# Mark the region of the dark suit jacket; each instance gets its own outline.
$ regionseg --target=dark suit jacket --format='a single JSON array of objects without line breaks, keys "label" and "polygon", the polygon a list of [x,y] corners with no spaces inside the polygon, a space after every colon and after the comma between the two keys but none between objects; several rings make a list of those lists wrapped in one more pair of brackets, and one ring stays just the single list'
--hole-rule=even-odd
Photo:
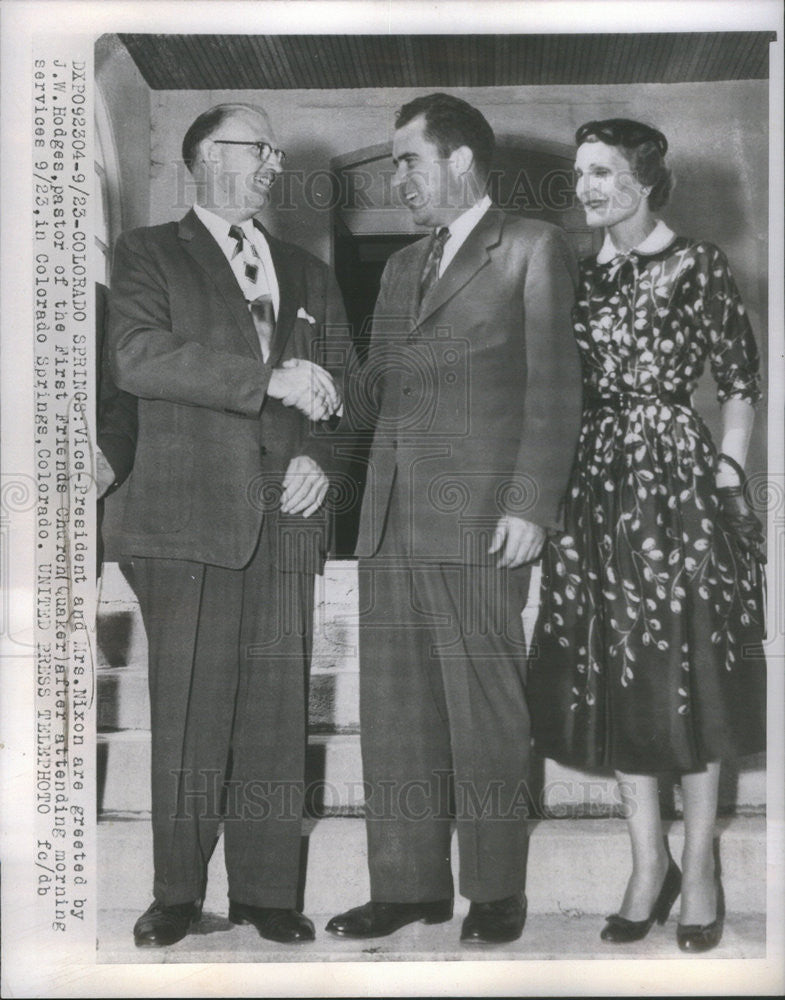
[{"label": "dark suit jacket", "polygon": [[[289,521],[298,540],[292,546],[300,552],[286,568],[317,570],[326,545],[324,516],[282,518],[277,514],[281,480],[292,457],[310,454],[328,473],[331,460],[330,443],[299,411],[265,395],[272,370],[288,358],[308,358],[329,367],[340,384],[346,338],[344,307],[333,277],[325,264],[300,248],[267,235],[280,291],[280,307],[267,364],[263,361],[256,331],[241,290],[223,253],[192,210],[180,222],[132,231],[121,236],[116,246],[110,301],[109,352],[117,386],[139,397],[139,436],[122,527],[121,550],[126,554],[196,561],[240,569],[252,556],[265,515]],[[342,343],[330,354],[331,337]]]},{"label": "dark suit jacket", "polygon": [[106,496],[124,482],[132,469],[137,433],[137,398],[118,389],[113,380],[105,347],[105,331],[107,315],[107,288],[101,284],[96,284],[96,369],[97,391],[97,435],[98,445],[115,473],[115,479]]},{"label": "dark suit jacket", "polygon": [[107,288],[98,282],[95,287],[96,299],[96,335],[97,441],[100,449],[112,468],[115,478],[107,493],[98,501],[97,508],[97,565],[99,574],[103,558],[103,541],[101,532],[103,520],[104,497],[108,496],[123,483],[130,473],[133,464],[137,432],[137,398],[117,388],[113,381],[105,348],[105,331],[107,315]]},{"label": "dark suit jacket", "polygon": [[378,549],[392,489],[403,491],[404,509],[409,511],[408,546],[414,557],[474,563],[485,561],[489,535],[502,513],[514,514],[551,529],[561,525],[561,507],[579,431],[582,396],[579,358],[572,330],[571,311],[578,268],[563,231],[547,223],[510,216],[493,207],[480,220],[418,310],[414,307],[429,240],[418,241],[393,255],[386,266],[375,311],[371,347],[352,404],[356,421],[377,418],[359,530],[358,556],[370,556]]}]

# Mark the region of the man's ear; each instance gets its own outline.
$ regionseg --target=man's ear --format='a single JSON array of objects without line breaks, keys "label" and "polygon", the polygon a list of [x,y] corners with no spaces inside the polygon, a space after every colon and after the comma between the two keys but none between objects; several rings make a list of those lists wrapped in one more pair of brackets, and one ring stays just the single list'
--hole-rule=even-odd
[{"label": "man's ear", "polygon": [[208,137],[202,140],[198,146],[198,159],[201,159],[204,163],[209,165],[216,164],[220,158],[220,152],[217,144]]},{"label": "man's ear", "polygon": [[457,176],[462,176],[472,169],[474,162],[474,156],[472,151],[468,146],[462,145],[453,150],[449,158],[451,164]]}]

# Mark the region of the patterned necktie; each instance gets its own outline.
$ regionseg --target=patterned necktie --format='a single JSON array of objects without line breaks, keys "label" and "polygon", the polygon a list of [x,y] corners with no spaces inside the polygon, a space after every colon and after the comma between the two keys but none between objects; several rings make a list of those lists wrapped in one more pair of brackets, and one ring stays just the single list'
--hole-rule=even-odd
[{"label": "patterned necktie", "polygon": [[[229,230],[229,237],[237,241],[237,245],[232,253],[232,259],[245,250],[246,242],[250,254],[257,260],[259,260],[259,256],[254,245],[246,236],[242,228],[236,225],[232,225]],[[250,282],[256,282],[258,275],[259,268],[258,264],[250,262],[246,258],[244,270],[245,276]]]},{"label": "patterned necktie", "polygon": [[433,234],[420,281],[419,301],[418,305],[423,301],[439,277],[439,269],[445,245],[451,234],[448,227],[444,226],[437,229]]},{"label": "patterned necktie", "polygon": [[270,294],[264,294],[248,303],[250,311],[259,340],[264,362],[269,358],[271,341],[275,325],[275,318],[272,300]]}]

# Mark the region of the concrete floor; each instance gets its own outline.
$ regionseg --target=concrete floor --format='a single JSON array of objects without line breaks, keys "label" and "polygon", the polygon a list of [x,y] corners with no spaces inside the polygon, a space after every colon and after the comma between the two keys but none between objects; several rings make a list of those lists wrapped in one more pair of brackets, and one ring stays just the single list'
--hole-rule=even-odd
[{"label": "concrete floor", "polygon": [[461,917],[456,915],[451,922],[438,925],[412,924],[385,938],[360,943],[335,938],[323,931],[330,914],[310,914],[317,928],[317,941],[308,945],[286,946],[263,940],[251,926],[232,926],[224,912],[205,911],[201,922],[183,941],[164,949],[135,948],[131,930],[139,913],[128,910],[99,911],[98,962],[111,963],[263,963],[298,962],[463,961],[626,959],[748,959],[765,957],[765,918],[758,914],[728,914],[721,944],[705,956],[684,956],[675,943],[676,919],[672,918],[662,927],[655,925],[645,940],[624,946],[603,944],[598,937],[604,919],[598,915],[531,914],[520,940],[512,944],[493,946],[468,946],[459,944]]},{"label": "concrete floor", "polygon": [[[699,956],[684,956],[675,943],[678,903],[665,926],[654,926],[645,940],[626,946],[604,944],[599,938],[605,915],[613,911],[622,895],[627,873],[627,843],[623,820],[558,820],[532,824],[527,869],[528,920],[521,939],[511,945],[469,946],[459,944],[461,924],[469,902],[457,894],[453,921],[437,925],[412,924],[385,938],[361,942],[338,939],[323,930],[331,915],[369,899],[364,822],[351,817],[307,821],[309,873],[303,889],[304,909],[316,926],[317,941],[306,945],[284,946],[261,939],[253,927],[232,925],[227,918],[227,879],[220,842],[211,858],[202,921],[184,940],[166,949],[135,948],[132,933],[134,922],[150,903],[152,879],[150,819],[106,821],[98,824],[98,961],[104,963],[296,962],[451,961],[657,958],[700,960]],[[707,957],[719,959],[764,958],[766,953],[765,890],[765,838],[762,818],[725,820],[721,838],[726,896],[730,910],[722,942]],[[680,823],[670,825],[671,847],[679,857]],[[457,838],[453,838],[453,872],[458,872]]]}]

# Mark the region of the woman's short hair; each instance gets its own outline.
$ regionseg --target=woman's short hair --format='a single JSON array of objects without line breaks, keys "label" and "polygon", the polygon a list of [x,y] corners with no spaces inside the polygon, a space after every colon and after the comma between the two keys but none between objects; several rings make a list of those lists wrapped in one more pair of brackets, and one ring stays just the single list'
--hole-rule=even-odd
[{"label": "woman's short hair", "polygon": [[576,132],[575,140],[577,145],[599,141],[618,148],[630,164],[632,172],[639,183],[651,189],[647,201],[651,210],[657,210],[666,204],[673,186],[672,174],[664,159],[668,146],[667,139],[661,131],[643,123],[622,118],[586,122]]}]

